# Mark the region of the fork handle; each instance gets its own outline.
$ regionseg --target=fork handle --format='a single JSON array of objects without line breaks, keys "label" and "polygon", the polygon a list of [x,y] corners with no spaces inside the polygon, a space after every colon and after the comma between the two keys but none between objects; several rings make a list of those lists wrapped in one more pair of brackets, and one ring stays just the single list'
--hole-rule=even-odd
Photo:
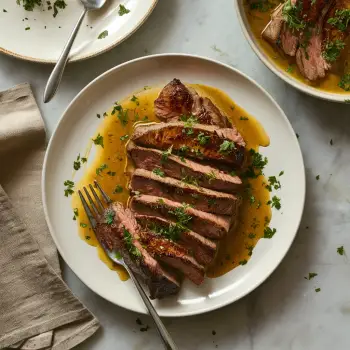
[{"label": "fork handle", "polygon": [[63,50],[48,80],[44,93],[44,99],[43,97],[44,103],[49,102],[54,96],[57,90],[63,75],[64,70],[68,60],[69,54],[78,32],[82,22],[88,10],[85,7],[77,23],[72,32],[70,37]]},{"label": "fork handle", "polygon": [[143,287],[136,277],[133,271],[127,266],[127,270],[139,293],[141,297],[156,325],[158,331],[163,341],[166,350],[179,350],[166,328],[155,309],[147,295]]}]

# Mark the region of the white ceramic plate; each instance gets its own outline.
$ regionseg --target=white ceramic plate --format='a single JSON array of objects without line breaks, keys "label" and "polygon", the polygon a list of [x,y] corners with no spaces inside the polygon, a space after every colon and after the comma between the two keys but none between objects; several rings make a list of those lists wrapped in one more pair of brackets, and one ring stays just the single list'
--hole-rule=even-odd
[{"label": "white ceramic plate", "polygon": [[[79,0],[65,0],[68,6],[64,10],[60,10],[57,16],[53,19],[53,11],[48,11],[45,0],[43,6],[44,12],[40,7],[31,12],[25,11],[23,7],[17,5],[16,0],[1,0],[0,11],[0,52],[23,59],[37,62],[48,63],[56,62],[70,34],[82,12],[83,8]],[[71,52],[72,56],[71,61],[77,61],[95,56],[113,48],[137,30],[152,12],[158,0],[108,0],[102,10],[89,12],[82,25]],[[120,17],[118,12],[121,3],[131,12]],[[106,30],[108,31],[108,36],[102,39],[98,39],[99,34]]]},{"label": "white ceramic plate", "polygon": [[252,48],[257,55],[268,68],[279,77],[292,86],[297,89],[303,92],[313,96],[327,100],[339,102],[344,102],[349,99],[349,94],[345,93],[342,94],[338,93],[334,93],[321,90],[308,85],[294,78],[283,69],[277,65],[275,63],[261,48],[257,42],[250,28],[244,9],[244,0],[234,0],[238,17],[244,34]]},{"label": "white ceramic plate", "polygon": [[[269,159],[266,175],[276,175],[283,169],[285,174],[281,177],[282,187],[278,194],[281,198],[282,210],[273,212],[271,226],[278,230],[272,239],[260,239],[251,258],[247,265],[238,267],[220,278],[206,280],[202,286],[197,287],[189,282],[185,282],[178,296],[162,301],[155,301],[156,308],[161,316],[182,316],[202,313],[221,307],[239,299],[257,287],[274,271],[289,249],[297,232],[303,210],[305,193],[305,176],[302,156],[296,136],[288,120],[281,109],[266,92],[248,77],[228,66],[208,59],[186,55],[169,54],[151,56],[131,61],[109,70],[89,84],[72,102],[63,115],[51,139],[46,155],[43,173],[43,199],[46,218],[53,238],[64,260],[84,283],[99,295],[112,302],[125,308],[139,312],[146,311],[131,281],[121,282],[115,272],[110,271],[98,258],[95,250],[79,238],[76,225],[72,218],[72,210],[70,200],[63,196],[63,182],[72,176],[72,165],[78,153],[83,153],[88,141],[95,133],[100,121],[95,114],[108,110],[115,100],[120,100],[146,85],[151,86],[167,83],[175,77],[187,82],[210,85],[225,91],[232,99],[260,121],[271,138],[271,145],[262,151]],[[124,84],[114,84],[118,81]]]}]

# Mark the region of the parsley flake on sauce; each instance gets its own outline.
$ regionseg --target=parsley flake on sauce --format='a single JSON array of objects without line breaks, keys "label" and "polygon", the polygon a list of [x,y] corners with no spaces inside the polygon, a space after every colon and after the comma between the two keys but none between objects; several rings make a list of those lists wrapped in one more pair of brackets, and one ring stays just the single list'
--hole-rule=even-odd
[{"label": "parsley flake on sauce", "polygon": [[92,141],[93,141],[95,145],[100,145],[103,149],[104,147],[103,135],[102,137],[99,133],[94,140],[93,138]]},{"label": "parsley flake on sauce", "polygon": [[83,223],[80,223],[80,227],[85,228],[87,227],[87,224]]},{"label": "parsley flake on sauce", "polygon": [[102,176],[101,174],[104,170],[108,168],[108,165],[106,164],[102,164],[97,168],[96,169],[96,175],[101,176]]},{"label": "parsley flake on sauce", "polygon": [[125,135],[120,137],[120,140],[123,141],[127,140],[129,137],[129,135],[127,134]]},{"label": "parsley flake on sauce", "polygon": [[135,103],[138,107],[139,105],[140,104],[138,99],[134,94],[131,99],[130,100],[130,101],[135,102]]},{"label": "parsley flake on sauce", "polygon": [[116,185],[115,189],[113,190],[113,194],[115,194],[122,193],[123,191],[123,187],[119,185]]},{"label": "parsley flake on sauce", "polygon": [[98,35],[98,39],[103,39],[107,37],[109,33],[108,34],[108,30],[106,30],[102,32]]}]

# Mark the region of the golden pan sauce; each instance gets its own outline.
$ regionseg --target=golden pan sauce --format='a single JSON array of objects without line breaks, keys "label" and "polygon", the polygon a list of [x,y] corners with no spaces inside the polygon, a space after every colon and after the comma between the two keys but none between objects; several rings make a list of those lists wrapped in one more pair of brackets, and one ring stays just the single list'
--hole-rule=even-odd
[{"label": "golden pan sauce", "polygon": [[[350,94],[338,86],[342,75],[347,72],[348,61],[350,57],[350,53],[349,50],[343,50],[343,53],[337,62],[333,65],[331,70],[327,74],[325,78],[314,82],[309,81],[303,77],[297,68],[295,58],[284,54],[283,51],[272,45],[262,38],[261,34],[263,30],[269,22],[271,18],[271,11],[262,12],[258,10],[251,10],[247,0],[244,0],[245,11],[249,25],[257,43],[263,51],[270,59],[272,62],[292,77],[301,82],[309,86],[322,90],[334,93],[343,94]],[[275,0],[276,5],[284,1]],[[349,39],[347,42],[347,47],[349,47]]]},{"label": "golden pan sauce", "polygon": [[[128,174],[132,165],[128,159],[125,146],[127,141],[123,141],[119,138],[126,135],[132,135],[135,123],[144,123],[146,118],[148,122],[159,122],[154,113],[154,101],[162,88],[148,88],[135,94],[137,101],[131,101],[131,96],[120,103],[124,110],[128,108],[128,124],[123,127],[116,115],[107,114],[103,119],[99,128],[93,138],[100,134],[104,140],[104,147],[92,145],[92,147],[97,147],[97,154],[90,166],[83,165],[84,176],[75,187],[75,192],[72,197],[72,207],[78,209],[77,221],[80,237],[90,245],[96,247],[100,258],[111,269],[117,271],[122,280],[126,280],[128,276],[125,270],[108,259],[98,242],[91,228],[77,193],[78,189],[91,183],[96,179],[113,200],[121,202],[126,206],[129,198],[128,183],[129,179]],[[250,203],[249,196],[243,196],[243,203],[240,211],[239,222],[235,231],[230,234],[221,242],[217,258],[214,264],[207,270],[207,276],[213,278],[223,275],[241,263],[249,260],[252,249],[264,234],[264,223],[271,219],[271,207],[267,204],[271,195],[265,187],[266,181],[263,175],[256,179],[250,180],[252,192],[255,198],[254,204]],[[233,123],[244,138],[247,144],[247,150],[252,148],[258,150],[260,146],[269,146],[269,138],[260,124],[232,101],[227,95],[218,89],[202,85],[190,85],[202,96],[210,98],[213,102]],[[96,169],[103,164],[107,164],[108,168],[103,171],[100,176],[96,174]],[[124,188],[121,193],[112,193],[118,184]],[[108,175],[107,171],[116,172],[115,176]],[[88,227],[81,227],[79,223],[86,224]]]}]

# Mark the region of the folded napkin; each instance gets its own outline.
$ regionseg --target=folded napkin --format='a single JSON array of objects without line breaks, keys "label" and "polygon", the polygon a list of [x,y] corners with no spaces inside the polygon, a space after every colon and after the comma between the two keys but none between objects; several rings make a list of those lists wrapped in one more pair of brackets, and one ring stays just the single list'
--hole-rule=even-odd
[{"label": "folded napkin", "polygon": [[57,252],[45,222],[41,199],[41,173],[46,141],[44,124],[29,85],[22,84],[0,94],[0,348],[69,350],[83,341],[94,333],[99,327],[98,321],[71,292],[62,280]]}]

